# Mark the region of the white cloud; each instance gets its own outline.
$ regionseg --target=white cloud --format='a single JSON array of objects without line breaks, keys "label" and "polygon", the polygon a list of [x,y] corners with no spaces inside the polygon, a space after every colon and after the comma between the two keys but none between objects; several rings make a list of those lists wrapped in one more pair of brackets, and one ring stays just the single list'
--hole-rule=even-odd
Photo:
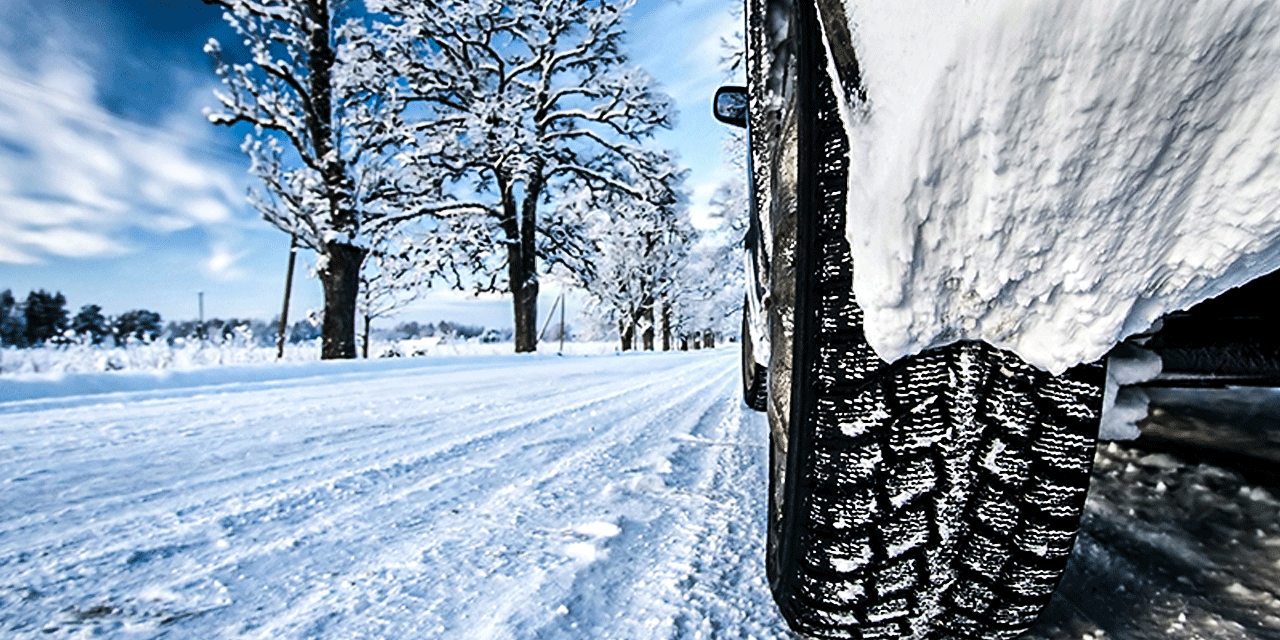
[{"label": "white cloud", "polygon": [[31,264],[43,262],[47,257],[87,257],[119,255],[127,252],[126,245],[113,239],[103,230],[102,219],[90,205],[53,200],[15,198],[0,193],[0,262]]},{"label": "white cloud", "polygon": [[[720,42],[741,28],[741,18],[731,13],[732,3],[724,0],[689,0],[678,2],[660,1],[644,3],[652,9],[645,13],[644,6],[638,6],[633,21],[631,42],[635,61],[664,80],[664,89],[685,109],[709,108],[714,89],[727,80],[719,62],[725,53]],[[675,47],[669,43],[682,43]]]},{"label": "white cloud", "polygon": [[222,280],[235,280],[243,278],[247,275],[242,268],[238,267],[238,262],[245,257],[245,251],[233,252],[228,244],[223,241],[215,241],[211,247],[211,254],[203,264],[203,269],[206,274],[215,279]]},{"label": "white cloud", "polygon": [[100,256],[124,253],[124,248],[106,236],[89,231],[60,226],[20,233],[16,239],[29,247],[37,248],[54,255],[69,257]]},{"label": "white cloud", "polygon": [[[214,141],[214,129],[149,127],[120,118],[98,105],[93,76],[84,65],[53,47],[35,71],[26,72],[0,51],[0,143],[0,173],[6,177],[0,184],[0,263],[34,264],[58,257],[88,258],[118,255],[134,250],[133,235],[142,230],[160,234],[198,227],[224,242],[243,221],[236,221],[236,209],[243,209],[243,170],[208,152]],[[211,248],[210,271],[221,276],[240,275],[233,265],[240,256]]]},{"label": "white cloud", "polygon": [[39,261],[35,256],[8,245],[0,243],[0,263],[21,264],[37,264]]},{"label": "white cloud", "polygon": [[186,212],[199,222],[210,224],[224,222],[231,219],[232,213],[223,200],[207,197],[203,197],[189,203],[186,207]]}]

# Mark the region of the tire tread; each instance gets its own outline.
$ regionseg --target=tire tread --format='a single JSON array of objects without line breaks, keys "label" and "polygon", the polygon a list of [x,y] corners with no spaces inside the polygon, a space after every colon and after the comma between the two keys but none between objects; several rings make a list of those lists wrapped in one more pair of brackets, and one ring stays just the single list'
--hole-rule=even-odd
[{"label": "tire tread", "polygon": [[1052,593],[1069,555],[1087,489],[1101,398],[1102,368],[1085,364],[1057,377],[1034,369],[1015,355],[978,342],[960,342],[888,364],[875,355],[862,332],[862,313],[852,293],[853,267],[844,228],[848,148],[829,81],[823,77],[817,116],[822,156],[817,177],[816,277],[811,283],[809,386],[791,428],[793,446],[801,446],[799,476],[808,479],[786,489],[786,501],[800,505],[786,530],[798,538],[790,566],[779,567],[774,596],[795,630],[818,638],[1011,638],[1029,626]]}]

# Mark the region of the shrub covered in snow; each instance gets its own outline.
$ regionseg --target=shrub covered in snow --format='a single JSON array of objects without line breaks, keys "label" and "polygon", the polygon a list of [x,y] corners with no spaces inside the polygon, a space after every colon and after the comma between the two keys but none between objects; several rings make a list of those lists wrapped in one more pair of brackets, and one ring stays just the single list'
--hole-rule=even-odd
[{"label": "shrub covered in snow", "polygon": [[[251,335],[244,333],[234,339],[218,341],[178,338],[171,341],[162,340],[150,341],[132,340],[123,346],[95,345],[88,341],[21,349],[10,347],[0,348],[0,376],[17,376],[105,371],[146,370],[183,370],[215,366],[314,361],[320,359],[319,339],[286,344],[283,357],[278,360],[276,347],[259,344]],[[398,340],[372,340],[369,351],[370,358],[473,355],[505,355],[513,353],[510,332],[502,332],[502,341],[493,341],[493,331],[474,337],[463,337],[453,334]],[[610,353],[616,350],[616,343],[611,342],[569,342],[564,344],[564,353],[571,355]],[[539,345],[539,352],[557,353],[559,342],[547,341]]]}]

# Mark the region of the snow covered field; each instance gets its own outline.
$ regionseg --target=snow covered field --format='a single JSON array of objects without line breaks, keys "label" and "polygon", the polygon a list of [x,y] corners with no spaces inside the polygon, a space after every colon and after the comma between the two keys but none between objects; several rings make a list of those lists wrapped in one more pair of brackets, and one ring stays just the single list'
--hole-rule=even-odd
[{"label": "snow covered field", "polygon": [[[63,374],[111,371],[181,371],[213,367],[308,362],[318,362],[320,353],[319,340],[286,344],[282,358],[278,359],[276,346],[259,346],[246,338],[218,341],[177,340],[172,346],[162,339],[152,342],[132,341],[128,346],[111,346],[84,344],[48,345],[32,348],[0,348],[0,375],[22,379],[56,378]],[[370,358],[391,357],[493,355],[511,354],[514,350],[512,341],[484,343],[476,338],[434,337],[390,341],[372,340],[369,352]],[[619,349],[617,342],[571,341],[563,343],[564,353],[574,355],[613,353]],[[539,353],[557,353],[562,347],[556,340],[539,343]]]},{"label": "snow covered field", "polygon": [[[745,410],[738,396],[737,349],[729,347],[703,352],[576,357],[477,356],[228,368],[151,379],[151,388],[97,385],[71,377],[40,387],[0,380],[0,636],[15,638],[718,638],[791,638],[768,595],[763,564],[768,429],[762,415]],[[1280,638],[1280,501],[1226,471],[1136,451],[1127,444],[1102,448],[1083,535],[1063,586],[1033,638]]]}]

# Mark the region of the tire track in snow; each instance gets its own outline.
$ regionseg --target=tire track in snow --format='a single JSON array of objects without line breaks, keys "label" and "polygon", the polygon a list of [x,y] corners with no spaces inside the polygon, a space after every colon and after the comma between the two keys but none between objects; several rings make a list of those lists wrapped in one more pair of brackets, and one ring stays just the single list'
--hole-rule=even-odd
[{"label": "tire track in snow", "polygon": [[[577,562],[595,560],[597,549],[586,534],[575,533],[575,527],[601,525],[599,513],[618,510],[608,495],[613,469],[634,465],[634,457],[663,460],[672,447],[665,423],[679,423],[678,416],[695,413],[701,405],[722,397],[705,389],[713,383],[722,388],[727,378],[719,365],[712,380],[701,371],[648,386],[647,392],[603,415],[583,416],[581,423],[557,425],[555,441],[570,442],[563,459],[543,447],[533,465],[515,459],[526,455],[530,446],[549,442],[511,442],[496,463],[460,481],[482,488],[463,493],[445,492],[464,507],[455,527],[435,527],[437,538],[448,538],[456,534],[473,541],[487,534],[488,538],[478,546],[498,550],[486,558],[457,549],[487,586],[470,592],[490,594],[488,608],[481,602],[454,602],[444,605],[437,632],[466,637],[529,637],[528,630],[537,626],[537,619],[555,613],[546,607],[524,606],[534,596],[544,601],[565,588]],[[504,544],[502,527],[466,518],[464,513],[492,514],[529,509],[529,505],[537,508],[509,526],[522,527],[533,534],[524,545]],[[539,472],[518,477],[519,488],[505,479],[479,477],[489,470],[537,468]],[[441,603],[450,599],[449,580],[435,582]],[[603,486],[604,504],[600,505],[591,489]],[[502,558],[514,555],[523,560],[513,563]],[[592,511],[583,517],[565,511]],[[500,485],[504,488],[492,493],[486,488]],[[679,425],[670,430],[683,432]]]},{"label": "tire track in snow", "polygon": [[[9,412],[3,431],[18,457],[0,462],[2,477],[30,479],[4,486],[36,494],[58,485],[72,506],[49,499],[34,509],[0,511],[0,627],[21,637],[153,629],[206,637],[533,637],[573,637],[573,621],[624,619],[633,612],[593,594],[575,611],[557,608],[574,597],[582,575],[601,574],[645,611],[686,607],[773,612],[767,593],[750,584],[726,605],[713,589],[686,602],[668,580],[640,589],[634,579],[653,567],[692,566],[699,560],[662,554],[726,549],[725,537],[698,529],[709,526],[738,531],[724,516],[711,517],[705,482],[722,480],[704,467],[734,460],[751,476],[727,484],[762,483],[762,468],[751,461],[764,447],[706,446],[702,440],[745,425],[736,390],[735,353],[727,351],[541,362],[504,374],[489,363],[475,370],[428,371],[292,386],[282,401],[279,388],[249,388],[123,403],[115,399]],[[740,512],[753,492],[756,513],[765,494],[745,486],[719,507]],[[623,543],[647,529],[660,538],[634,549]],[[679,480],[699,483],[692,489],[669,486]],[[171,466],[150,465],[135,460],[148,457]],[[705,449],[710,455],[687,455],[690,448]]]},{"label": "tire track in snow", "polygon": [[[586,472],[599,469],[606,450],[635,436],[638,427],[644,427],[652,418],[629,409],[592,416],[587,408],[631,405],[616,398],[657,396],[646,407],[683,412],[691,399],[705,394],[707,366],[698,366],[674,379],[645,382],[615,390],[613,402],[592,401],[546,411],[495,438],[488,436],[471,441],[466,451],[450,450],[451,456],[468,465],[462,472],[431,479],[430,486],[411,487],[405,491],[440,493],[444,498],[415,508],[416,528],[430,529],[436,545],[449,548],[449,552],[430,555],[428,564],[446,568],[431,580],[430,589],[435,592],[438,632],[475,637],[508,637],[501,631],[508,626],[522,626],[523,611],[514,611],[517,620],[506,620],[502,604],[526,603],[534,596],[548,598],[543,582],[555,580],[555,571],[542,571],[543,565],[565,565],[558,540],[571,532],[572,518],[557,513],[549,497],[570,493],[575,486],[588,487],[599,485],[579,479]],[[527,515],[525,529],[535,529],[532,539],[550,543],[507,550],[512,528],[521,529],[521,523],[494,524],[493,514],[525,510],[535,506],[539,513]],[[280,637],[304,623],[295,619],[268,621],[255,637]],[[533,560],[532,578],[518,564],[503,561],[510,552]],[[453,585],[469,579],[486,583],[458,595]],[[400,550],[383,553],[383,557],[414,557],[413,551]],[[373,591],[399,590],[403,585],[367,585]],[[545,446],[558,440],[565,455],[561,458]],[[298,597],[309,602],[323,596],[308,592]],[[342,610],[351,605],[333,601],[330,607]],[[399,498],[391,497],[383,502],[394,505]],[[409,545],[421,544],[410,535]],[[424,631],[420,626],[402,633]],[[448,559],[459,566],[447,566]],[[309,609],[295,604],[290,608]]]},{"label": "tire track in snow", "polygon": [[1250,638],[1280,638],[1280,505],[1276,489],[1252,486],[1238,473],[1205,464],[1189,464],[1168,454],[1149,454],[1129,443],[1108,443],[1099,447],[1081,531],[1066,574],[1048,609],[1028,634],[1028,640],[1092,637],[1116,640],[1152,640],[1170,638],[1212,638],[1216,640],[1242,640]]},{"label": "tire track in snow", "polygon": [[[213,475],[197,476],[192,483],[187,476],[167,478],[134,492],[119,492],[114,484],[98,483],[103,489],[113,492],[110,502],[93,503],[88,506],[101,512],[117,512],[121,505],[136,505],[158,491],[169,492],[181,486],[186,495],[200,492],[204,485],[210,485],[215,495],[222,495],[222,486],[252,478],[257,479],[257,492],[285,501],[291,497],[277,495],[282,492],[304,500],[307,494],[332,482],[334,473],[319,462],[341,455],[343,467],[357,467],[361,465],[385,466],[388,458],[397,459],[406,451],[420,451],[436,438],[434,425],[423,422],[421,435],[414,436],[412,424],[400,429],[379,430],[385,435],[377,440],[369,430],[372,426],[331,403],[324,408],[307,411],[294,421],[304,421],[314,429],[319,415],[338,431],[324,429],[306,435],[298,442],[286,442],[275,448],[282,452],[268,456],[259,465],[231,464],[242,456],[242,449],[256,446],[253,441],[238,436],[245,426],[219,421],[199,425],[199,429],[212,432],[234,427],[229,439],[238,439],[236,452],[222,457],[228,464],[215,466]],[[468,421],[470,430],[497,426],[497,431],[481,431],[482,435],[493,438],[507,435],[514,429],[530,426],[528,419],[512,427],[512,417],[528,411],[527,405],[512,403],[508,406],[487,410],[490,415],[479,421]],[[582,409],[628,392],[630,387],[603,390],[609,385],[601,384],[573,394],[576,400],[544,413],[548,416]],[[183,406],[179,400],[170,400],[157,407],[148,401],[137,420],[144,422],[159,418],[163,423],[184,412],[201,412],[209,409],[202,406]],[[272,398],[261,398],[240,410],[256,417],[264,410],[278,412],[283,411]],[[467,391],[470,397],[492,396],[508,381],[483,384]],[[254,419],[262,428],[274,431],[283,420],[277,413]],[[445,421],[461,413],[487,411],[472,402],[466,407],[455,408],[437,419]],[[342,397],[328,386],[299,401],[305,403],[322,398]],[[472,445],[481,437],[472,431],[460,442],[445,442],[452,447]],[[190,447],[174,447],[172,451],[161,453],[179,457],[190,455]],[[189,503],[175,509],[187,513],[198,511],[201,505]],[[351,451],[348,446],[358,435],[364,450]],[[50,515],[32,507],[30,511],[42,520]],[[84,450],[86,456],[101,455],[93,446]],[[308,444],[322,441],[326,446],[317,450]],[[66,459],[62,450],[48,458]],[[92,483],[64,483],[78,488]],[[126,521],[119,528],[130,529],[134,525]],[[112,466],[117,460],[109,460],[106,466]],[[167,424],[152,431],[168,429]],[[60,513],[64,518],[73,514]]]},{"label": "tire track in snow", "polygon": [[[759,638],[792,637],[776,614],[764,580],[763,547],[765,469],[760,459],[768,453],[763,441],[766,427],[761,416],[747,411],[738,397],[737,375],[721,377],[712,401],[700,404],[698,413],[686,412],[684,423],[672,430],[674,449],[665,456],[665,485],[635,498],[653,518],[624,517],[620,521],[620,535],[607,541],[607,556],[585,567],[578,576],[560,620],[525,637],[552,638],[597,637]],[[601,600],[620,603],[601,608]]]}]

